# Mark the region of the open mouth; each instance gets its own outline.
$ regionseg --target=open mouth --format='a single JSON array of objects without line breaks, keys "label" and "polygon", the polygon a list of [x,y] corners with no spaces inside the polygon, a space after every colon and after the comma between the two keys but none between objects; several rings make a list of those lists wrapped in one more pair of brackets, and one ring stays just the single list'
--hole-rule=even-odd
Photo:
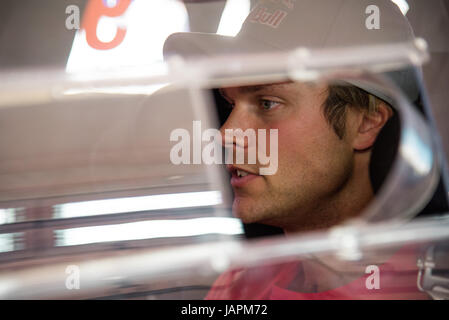
[{"label": "open mouth", "polygon": [[239,178],[247,176],[249,173],[245,171],[238,169],[237,168],[236,173]]},{"label": "open mouth", "polygon": [[244,186],[251,181],[256,178],[261,177],[261,176],[252,172],[244,170],[245,169],[235,167],[233,166],[227,166],[228,171],[231,173],[231,185],[234,187],[239,187],[239,188]]}]

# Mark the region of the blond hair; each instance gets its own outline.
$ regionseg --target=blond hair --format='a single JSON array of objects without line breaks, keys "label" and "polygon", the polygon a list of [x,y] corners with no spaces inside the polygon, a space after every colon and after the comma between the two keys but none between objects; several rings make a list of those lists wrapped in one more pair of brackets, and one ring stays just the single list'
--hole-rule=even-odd
[{"label": "blond hair", "polygon": [[328,90],[329,92],[328,96],[324,104],[324,114],[329,123],[340,138],[344,138],[345,131],[346,115],[349,108],[355,108],[361,111],[364,111],[368,113],[372,113],[377,112],[379,104],[383,101],[375,96],[357,87],[350,85],[331,85]]}]

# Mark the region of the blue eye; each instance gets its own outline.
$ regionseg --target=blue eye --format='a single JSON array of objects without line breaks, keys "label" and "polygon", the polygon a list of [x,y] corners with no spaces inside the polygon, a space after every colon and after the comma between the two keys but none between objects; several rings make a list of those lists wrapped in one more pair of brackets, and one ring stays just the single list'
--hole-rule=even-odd
[{"label": "blue eye", "polygon": [[261,107],[265,110],[269,110],[279,105],[279,102],[274,101],[270,100],[261,100]]}]

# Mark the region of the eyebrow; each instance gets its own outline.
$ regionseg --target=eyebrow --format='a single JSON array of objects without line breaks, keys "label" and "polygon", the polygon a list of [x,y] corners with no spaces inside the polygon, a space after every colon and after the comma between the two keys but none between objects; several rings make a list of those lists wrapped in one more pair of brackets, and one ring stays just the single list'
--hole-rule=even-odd
[{"label": "eyebrow", "polygon": [[[291,81],[286,82],[273,84],[259,85],[254,85],[238,87],[238,90],[242,93],[255,93],[264,90],[273,90],[280,87],[284,87],[295,83]],[[228,98],[230,98],[225,94],[224,89],[227,89],[225,88],[219,88],[219,92],[223,97]]]},{"label": "eyebrow", "polygon": [[254,93],[273,86],[274,85],[254,85],[252,86],[247,86],[239,87],[238,91],[239,90],[242,93]]}]

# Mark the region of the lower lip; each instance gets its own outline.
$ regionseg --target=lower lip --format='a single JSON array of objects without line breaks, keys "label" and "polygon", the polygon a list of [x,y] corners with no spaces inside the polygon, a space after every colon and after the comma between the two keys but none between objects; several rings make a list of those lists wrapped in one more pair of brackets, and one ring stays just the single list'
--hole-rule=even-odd
[{"label": "lower lip", "polygon": [[262,176],[251,174],[249,174],[243,177],[239,177],[235,175],[232,176],[230,182],[233,187],[242,187],[249,183],[251,181]]}]

